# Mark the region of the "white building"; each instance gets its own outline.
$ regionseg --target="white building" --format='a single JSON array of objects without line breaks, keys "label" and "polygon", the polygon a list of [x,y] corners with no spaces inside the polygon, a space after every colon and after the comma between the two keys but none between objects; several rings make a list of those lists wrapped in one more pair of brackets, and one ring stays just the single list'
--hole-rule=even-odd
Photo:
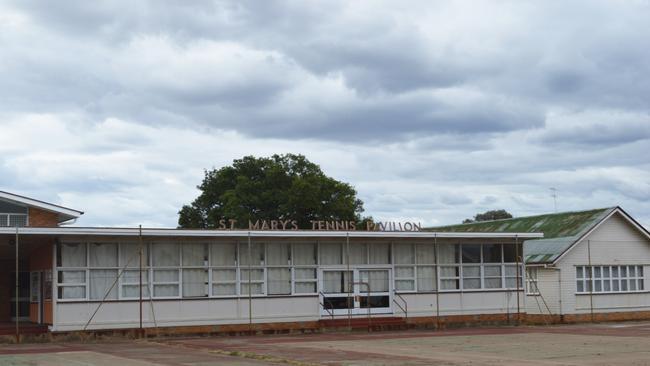
[{"label": "white building", "polygon": [[544,232],[544,239],[529,239],[524,242],[524,252],[527,270],[527,289],[526,310],[528,319],[536,322],[632,319],[650,319],[650,285],[646,280],[650,262],[650,233],[619,207],[553,214],[444,227],[437,230],[456,232]]}]

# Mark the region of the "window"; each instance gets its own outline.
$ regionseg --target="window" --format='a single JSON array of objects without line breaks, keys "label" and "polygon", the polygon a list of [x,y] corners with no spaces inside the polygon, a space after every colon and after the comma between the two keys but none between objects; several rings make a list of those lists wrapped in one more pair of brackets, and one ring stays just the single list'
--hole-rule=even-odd
[{"label": "window", "polygon": [[641,265],[619,265],[615,266],[576,266],[576,293],[604,293],[627,292],[637,292],[644,291],[645,287],[644,280],[644,267]]},{"label": "window", "polygon": [[286,295],[292,293],[291,284],[291,245],[288,243],[269,243],[267,246],[267,277],[268,295]]},{"label": "window", "polygon": [[149,279],[150,275],[149,270],[148,247],[145,243],[127,242],[119,243],[119,266],[120,270],[125,269],[120,278],[121,287],[120,294],[120,298],[125,299],[135,299],[140,297],[140,291],[139,287],[140,281],[140,249],[142,249],[142,294],[143,298],[150,298],[149,283]]},{"label": "window", "polygon": [[538,280],[538,267],[527,267],[526,270],[526,291],[528,295],[539,295]]},{"label": "window", "polygon": [[317,293],[317,269],[316,264],[317,260],[316,249],[316,243],[299,243],[293,245],[293,257],[292,257],[294,268],[294,293],[299,294],[312,294]]},{"label": "window", "polygon": [[180,297],[180,245],[176,242],[156,242],[151,244],[152,275],[153,297],[157,298]]},{"label": "window", "polygon": [[27,226],[28,216],[25,214],[8,214],[0,213],[0,227],[23,227]]},{"label": "window", "polygon": [[395,279],[395,287],[397,291],[415,291],[416,289],[415,251],[415,247],[413,244],[403,243],[394,244]]},{"label": "window", "polygon": [[87,296],[86,291],[87,275],[86,266],[87,262],[86,243],[61,243],[57,246],[58,282],[57,280],[58,292],[58,298],[63,300],[82,299],[86,299]]},{"label": "window", "polygon": [[182,252],[182,287],[183,297],[205,297],[209,295],[208,264],[208,244],[199,242],[191,242],[181,244]]},{"label": "window", "polygon": [[343,264],[343,250],[341,243],[320,243],[320,263],[326,265],[332,265]]},{"label": "window", "polygon": [[440,266],[439,272],[440,276],[440,286],[441,290],[455,290],[460,289],[460,278],[459,253],[460,245],[452,244],[440,244],[438,250],[439,259],[438,262]]},{"label": "window", "polygon": [[117,243],[100,243],[94,242],[88,244],[89,259],[89,298],[93,300],[114,299],[118,299],[118,247]]},{"label": "window", "polygon": [[416,244],[417,278],[417,286],[418,292],[429,292],[437,290],[437,280],[435,262],[435,248],[433,244]]}]

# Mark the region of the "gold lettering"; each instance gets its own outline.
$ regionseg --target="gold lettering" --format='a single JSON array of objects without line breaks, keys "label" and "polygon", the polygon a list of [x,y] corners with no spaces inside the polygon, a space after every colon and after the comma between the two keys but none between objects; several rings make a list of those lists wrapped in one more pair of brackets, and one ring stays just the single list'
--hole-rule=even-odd
[{"label": "gold lettering", "polygon": [[286,230],[287,228],[287,226],[290,222],[290,220],[283,220],[279,222],[282,226],[282,230]]},{"label": "gold lettering", "polygon": [[357,230],[356,229],[356,222],[354,221],[350,221],[349,223],[349,227],[351,231]]},{"label": "gold lettering", "polygon": [[234,230],[236,226],[237,220],[233,219],[229,219],[231,220],[228,220],[230,224],[230,229],[233,230]]},{"label": "gold lettering", "polygon": [[407,231],[413,231],[413,227],[412,223],[408,222],[404,223],[404,230]]},{"label": "gold lettering", "polygon": [[325,224],[324,226],[324,221],[320,221],[319,219],[318,224],[318,230],[324,230]]},{"label": "gold lettering", "polygon": [[375,230],[375,224],[372,222],[368,221],[366,227],[367,231],[371,231]]},{"label": "gold lettering", "polygon": [[318,221],[312,220],[310,220],[310,222],[312,225],[312,230],[317,230]]},{"label": "gold lettering", "polygon": [[226,219],[221,219],[220,218],[219,223],[218,229],[220,230],[224,230],[226,229],[225,220]]},{"label": "gold lettering", "polygon": [[256,220],[255,224],[251,223],[253,222],[249,220],[249,230],[259,230],[260,228],[260,221],[258,220]]},{"label": "gold lettering", "polygon": [[261,230],[269,230],[269,224],[267,220],[262,220]]},{"label": "gold lettering", "polygon": [[293,220],[292,222],[291,220],[292,230],[298,230],[298,225],[297,221]]},{"label": "gold lettering", "polygon": [[414,229],[414,231],[421,231],[421,224],[419,221],[416,225],[416,223],[413,223]]},{"label": "gold lettering", "polygon": [[387,223],[389,227],[390,223],[378,222],[378,230],[381,231],[387,231]]},{"label": "gold lettering", "polygon": [[273,230],[277,230],[278,228],[278,221],[276,220],[271,220],[270,223],[270,229]]}]

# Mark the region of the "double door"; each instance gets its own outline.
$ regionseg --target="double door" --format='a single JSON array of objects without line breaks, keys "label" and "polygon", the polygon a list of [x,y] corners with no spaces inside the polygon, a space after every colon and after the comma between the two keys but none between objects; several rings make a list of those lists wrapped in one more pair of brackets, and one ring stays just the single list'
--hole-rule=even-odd
[{"label": "double door", "polygon": [[322,316],[333,315],[392,313],[391,269],[383,268],[365,268],[349,269],[334,268],[330,269],[321,269],[320,277],[321,301],[322,307],[321,312]]}]

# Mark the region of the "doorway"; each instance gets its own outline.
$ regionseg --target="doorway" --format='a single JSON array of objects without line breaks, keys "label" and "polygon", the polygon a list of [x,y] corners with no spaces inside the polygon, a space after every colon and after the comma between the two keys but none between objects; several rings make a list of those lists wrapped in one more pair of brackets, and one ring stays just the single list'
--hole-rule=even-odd
[{"label": "doorway", "polygon": [[[19,283],[18,292],[16,295],[15,281],[16,279],[15,272],[11,272],[9,282],[12,286],[10,302],[11,313],[11,321],[30,321],[30,272],[19,272],[18,277]],[[17,301],[18,306],[16,309],[16,302]]]},{"label": "doorway", "polygon": [[391,270],[386,268],[358,268],[354,269],[322,269],[320,275],[321,301],[322,305],[321,315],[356,315],[392,313]]}]

